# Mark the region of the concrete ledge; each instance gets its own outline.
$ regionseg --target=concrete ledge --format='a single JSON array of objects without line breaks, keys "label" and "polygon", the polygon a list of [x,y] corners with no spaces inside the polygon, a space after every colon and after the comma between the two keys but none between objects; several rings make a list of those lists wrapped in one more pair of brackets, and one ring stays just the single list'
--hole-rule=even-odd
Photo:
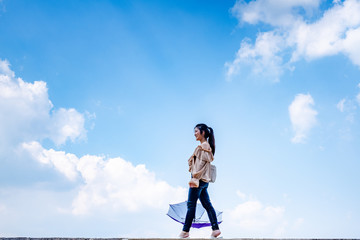
[{"label": "concrete ledge", "polygon": [[[18,237],[4,238],[0,237],[0,240],[169,240],[180,239],[178,238],[36,238],[22,237]],[[220,238],[220,239],[225,240],[360,240],[360,239],[342,238],[291,238],[283,238],[279,239],[275,238],[223,238],[225,239]],[[203,240],[208,239],[210,238],[190,238],[190,240]]]}]

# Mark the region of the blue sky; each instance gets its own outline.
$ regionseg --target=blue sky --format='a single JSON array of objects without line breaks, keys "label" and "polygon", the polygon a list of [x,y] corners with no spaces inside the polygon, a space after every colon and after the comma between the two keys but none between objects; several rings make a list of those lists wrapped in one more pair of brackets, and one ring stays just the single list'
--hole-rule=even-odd
[{"label": "blue sky", "polygon": [[[187,195],[187,160],[197,145],[193,135],[193,127],[202,121],[215,129],[216,147],[215,163],[218,169],[217,182],[208,187],[214,207],[224,212],[221,228],[224,237],[260,237],[359,238],[360,195],[358,189],[360,160],[359,108],[360,103],[360,0],[332,1],[277,1],[265,0],[243,1],[40,1],[1,0],[0,8],[0,236],[57,237],[177,237],[182,226],[166,216],[168,204],[184,201]],[[191,230],[192,237],[208,237],[211,229]]]}]

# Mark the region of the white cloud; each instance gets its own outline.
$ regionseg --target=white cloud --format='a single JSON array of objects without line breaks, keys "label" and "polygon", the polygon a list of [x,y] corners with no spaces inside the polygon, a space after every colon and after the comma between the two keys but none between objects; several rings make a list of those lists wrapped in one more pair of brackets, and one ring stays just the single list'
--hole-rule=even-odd
[{"label": "white cloud", "polygon": [[354,124],[356,112],[357,109],[356,102],[358,102],[357,98],[359,98],[359,95],[355,97],[355,101],[354,99],[345,99],[345,98],[339,101],[336,106],[339,111],[346,114],[346,121]]},{"label": "white cloud", "polygon": [[186,189],[179,187],[172,187],[167,182],[156,179],[155,173],[151,172],[142,164],[135,166],[121,158],[113,158],[105,159],[104,157],[88,155],[79,158],[74,155],[60,151],[56,151],[52,149],[48,150],[44,149],[38,142],[32,142],[23,144],[23,148],[30,153],[33,158],[42,163],[51,166],[71,180],[80,177],[83,183],[79,189],[78,193],[72,204],[72,213],[76,215],[90,213],[93,209],[102,208],[111,209],[115,211],[125,210],[128,211],[136,211],[145,207],[167,209],[169,202],[176,202],[186,200]]},{"label": "white cloud", "polygon": [[[285,1],[256,0],[247,3],[243,1],[238,1],[232,9],[233,14],[238,18],[239,22],[254,24],[261,22],[268,24],[273,27],[273,30],[266,32],[260,32],[257,37],[253,45],[248,40],[246,44],[242,43],[234,61],[230,64],[226,62],[227,76],[237,76],[250,61],[253,72],[260,72],[272,78],[280,77],[283,71],[287,69],[293,63],[303,58],[309,60],[340,54],[344,54],[356,65],[360,67],[360,22],[360,0],[346,0],[343,2],[334,2],[332,6],[327,10],[323,14],[319,19],[312,21],[306,16],[311,16],[311,12],[317,10],[320,1],[301,0],[295,1]],[[271,46],[271,52],[264,57],[264,53],[260,49],[260,43],[264,46]],[[302,8],[307,14],[300,14]],[[273,37],[263,38],[268,35]]]},{"label": "white cloud", "polygon": [[[240,195],[240,197],[243,202],[239,204],[234,208],[226,210],[224,213],[224,220],[226,217],[228,224],[227,222],[227,227],[237,229],[232,231],[236,232],[243,234],[241,235],[248,234],[254,237],[267,235],[265,236],[277,237],[284,236],[288,222],[285,217],[285,206],[277,206],[265,205],[260,201],[255,198],[239,192],[238,190],[236,195]],[[230,230],[229,228],[224,230]]]},{"label": "white cloud", "polygon": [[90,213],[98,209],[104,209],[109,212],[116,211],[135,211],[145,208],[167,209],[169,203],[175,201],[184,201],[186,197],[186,189],[178,187],[172,187],[166,182],[156,178],[155,173],[151,172],[142,164],[135,166],[121,158],[107,158],[100,156],[86,155],[82,157],[78,157],[74,154],[52,149],[45,149],[39,142],[44,139],[50,139],[57,145],[64,144],[67,140],[74,141],[86,137],[85,123],[84,116],[74,109],[63,109],[53,110],[53,106],[49,98],[46,83],[42,81],[37,81],[33,83],[27,83],[20,78],[16,78],[7,61],[0,61],[0,154],[6,158],[13,156],[15,152],[25,159],[31,157],[44,166],[54,169],[75,185],[77,192],[68,211],[76,215]]},{"label": "white cloud", "polygon": [[297,143],[301,143],[305,141],[309,132],[314,126],[317,122],[316,117],[318,113],[313,109],[314,101],[310,94],[298,94],[290,105],[289,108],[289,114],[293,130],[295,135],[292,139],[292,142]]},{"label": "white cloud", "polygon": [[319,6],[320,0],[294,0],[290,1],[286,0],[279,0],[275,1],[271,0],[257,0],[255,1],[251,1],[247,3],[244,1],[237,1],[232,9],[232,13],[242,22],[253,24],[258,24],[256,23],[263,22],[275,26],[289,26],[298,19],[302,18],[300,14],[298,13],[301,9],[311,13],[311,11]]},{"label": "white cloud", "polygon": [[360,62],[358,56],[356,56],[360,49],[358,45],[360,20],[360,1],[354,0],[348,0],[341,4],[335,4],[333,7],[326,11],[320,19],[314,23],[308,24],[304,22],[297,24],[290,30],[289,44],[297,46],[293,54],[293,60],[296,60],[302,56],[306,58],[311,59],[334,55],[342,53],[348,56],[356,65],[360,66]]},{"label": "white cloud", "polygon": [[[40,141],[50,139],[57,145],[63,144],[67,141],[74,141],[86,137],[85,122],[85,116],[90,120],[96,118],[95,114],[85,112],[84,116],[75,109],[54,108],[49,98],[46,82],[40,81],[29,83],[20,78],[16,78],[7,61],[0,61],[0,162],[5,162],[5,169],[10,165],[21,172],[25,168],[30,166],[28,174],[35,178],[36,184],[30,184],[19,188],[17,184],[11,185],[5,189],[0,189],[0,213],[4,215],[6,220],[0,223],[7,231],[3,233],[9,237],[22,231],[32,235],[53,234],[59,230],[46,227],[46,221],[53,218],[57,223],[53,226],[60,225],[66,230],[56,233],[64,236],[71,228],[73,233],[99,236],[109,234],[108,229],[112,229],[114,235],[128,235],[132,231],[134,236],[143,236],[148,231],[162,232],[156,228],[159,222],[163,225],[173,221],[165,215],[169,203],[184,201],[186,197],[186,189],[172,186],[166,182],[159,179],[142,164],[135,165],[120,158],[107,158],[103,156],[87,155],[80,157],[68,152],[44,148]],[[49,182],[54,177],[54,172],[67,181]],[[74,221],[74,216],[89,214],[84,221]],[[105,226],[113,226],[102,228],[99,233],[97,226],[100,217]],[[145,222],[149,215],[155,220],[151,223]],[[44,214],[36,215],[40,208],[45,209]],[[19,224],[29,226],[24,229],[18,229]],[[167,233],[174,233],[171,227],[166,229]],[[61,191],[57,188],[57,184],[61,184]],[[38,172],[42,176],[34,177]],[[140,228],[147,223],[147,228]],[[125,226],[118,230],[117,226]],[[173,226],[178,227],[176,222]]]},{"label": "white cloud", "polygon": [[83,114],[81,114],[72,108],[68,109],[61,108],[53,113],[51,119],[51,125],[50,138],[58,145],[65,143],[67,139],[69,139],[74,142],[78,138],[82,139],[82,138],[86,137],[86,131],[84,127],[85,120]]},{"label": "white cloud", "polygon": [[355,29],[351,29],[346,32],[346,37],[341,43],[342,50],[344,51],[345,55],[347,55],[355,65],[360,66],[360,55],[359,57],[360,51],[360,47],[358,43],[359,43],[360,39],[360,29],[359,27]]},{"label": "white cloud", "polygon": [[5,75],[10,77],[14,77],[15,75],[13,71],[11,71],[10,67],[10,63],[6,60],[0,60],[0,73],[1,75]]},{"label": "white cloud", "polygon": [[282,58],[278,55],[282,48],[284,44],[283,37],[274,32],[268,32],[264,33],[260,33],[257,37],[255,44],[253,45],[247,40],[243,41],[240,48],[237,53],[234,61],[230,63],[230,62],[225,63],[227,70],[227,76],[229,80],[234,76],[240,73],[249,67],[252,69],[252,74],[256,76],[262,76],[270,79],[275,82],[279,80],[279,76],[281,76],[283,71],[283,63]]},{"label": "white cloud", "polygon": [[63,144],[68,140],[74,141],[86,137],[86,131],[84,127],[85,120],[83,114],[81,114],[74,109],[65,109],[53,110],[53,106],[49,98],[46,83],[42,81],[36,81],[33,83],[26,82],[20,78],[15,78],[14,72],[10,70],[8,61],[0,61],[0,153],[16,147],[23,142],[46,139],[51,139],[55,144],[59,145]]},{"label": "white cloud", "polygon": [[342,101],[341,99],[337,105],[336,105],[340,112],[344,112],[345,105],[346,99],[342,99]]},{"label": "white cloud", "polygon": [[76,169],[76,163],[80,160],[73,154],[67,154],[62,151],[56,151],[52,149],[48,150],[44,149],[39,143],[34,141],[35,142],[23,143],[22,145],[23,149],[27,151],[31,154],[32,158],[43,164],[48,164],[52,166],[67,177],[68,179],[73,181],[77,179],[78,173]]}]

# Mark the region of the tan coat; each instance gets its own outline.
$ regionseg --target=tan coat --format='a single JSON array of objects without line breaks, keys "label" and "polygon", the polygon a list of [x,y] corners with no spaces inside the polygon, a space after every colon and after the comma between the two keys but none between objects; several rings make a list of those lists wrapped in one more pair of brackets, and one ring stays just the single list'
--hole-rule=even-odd
[{"label": "tan coat", "polygon": [[189,181],[190,186],[198,187],[199,185],[199,180],[201,180],[205,182],[209,182],[210,180],[210,164],[214,159],[214,157],[212,153],[211,148],[208,142],[203,142],[205,143],[200,144],[195,150],[193,154],[189,159],[188,161],[189,167],[189,172],[191,172],[192,176],[190,183]]}]

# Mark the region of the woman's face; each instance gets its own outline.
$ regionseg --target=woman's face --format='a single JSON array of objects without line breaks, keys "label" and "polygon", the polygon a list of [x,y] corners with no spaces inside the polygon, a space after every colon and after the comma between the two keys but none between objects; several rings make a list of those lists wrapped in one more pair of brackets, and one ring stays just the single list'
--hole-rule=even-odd
[{"label": "woman's face", "polygon": [[195,128],[194,131],[194,136],[195,136],[197,141],[199,141],[203,139],[205,134],[205,132],[204,132],[201,134],[199,129],[197,128]]}]

